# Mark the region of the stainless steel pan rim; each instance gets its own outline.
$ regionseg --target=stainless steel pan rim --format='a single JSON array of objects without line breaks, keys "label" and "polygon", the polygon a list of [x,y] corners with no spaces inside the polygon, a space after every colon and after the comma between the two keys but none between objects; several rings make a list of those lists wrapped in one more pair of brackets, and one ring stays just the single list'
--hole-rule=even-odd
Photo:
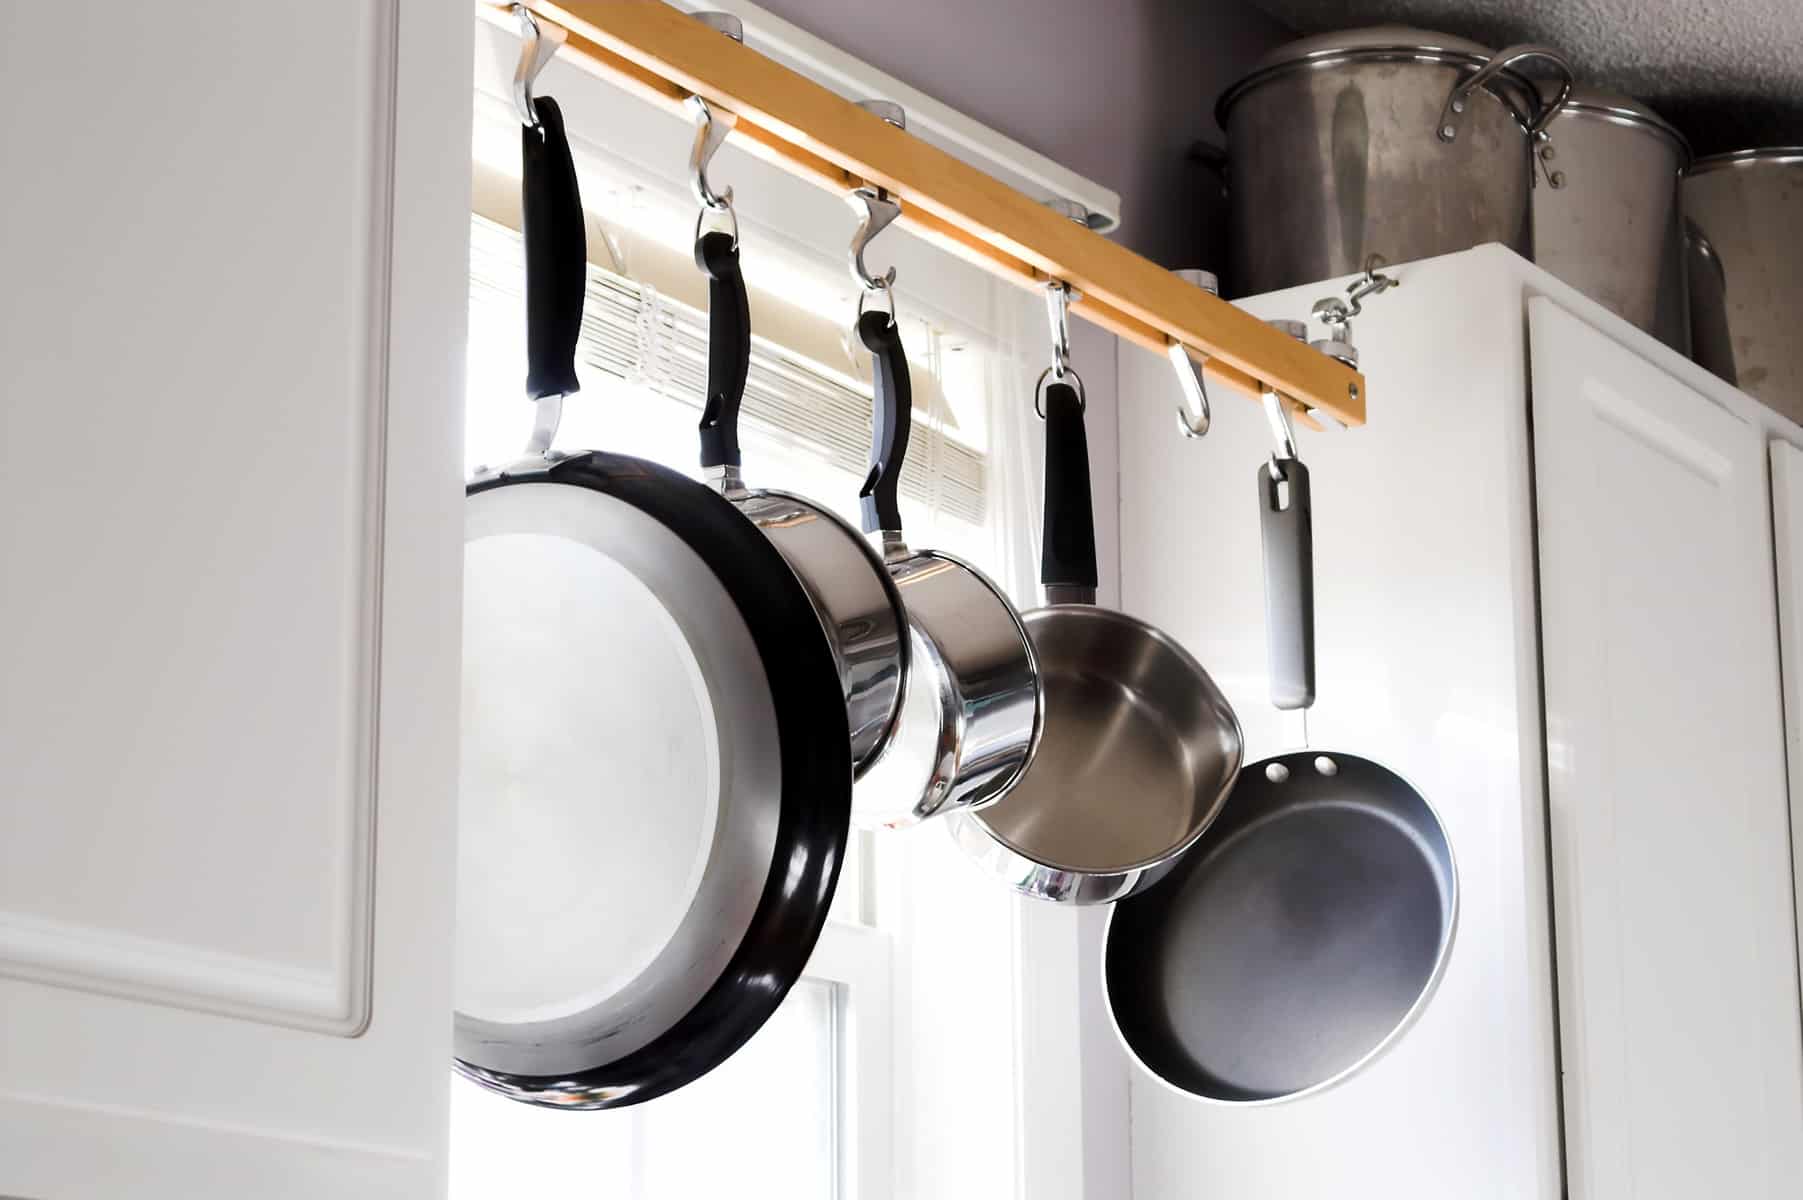
[{"label": "stainless steel pan rim", "polygon": [[[992,826],[983,808],[956,813],[947,822],[956,841],[979,864],[1023,893],[1039,898],[1083,904],[1107,903],[1147,887],[1171,869],[1180,857],[1204,835],[1225,805],[1228,792],[1223,788],[1211,803],[1198,810],[1192,830],[1177,844],[1115,869],[1101,871],[1036,857]],[[1155,645],[1193,675],[1206,680],[1206,670],[1181,644],[1159,629],[1118,610],[1092,605],[1062,604],[1028,611],[1022,619],[1030,635],[1035,625],[1054,620],[1078,620],[1110,625],[1129,632],[1133,638]],[[1230,725],[1235,744],[1244,744],[1237,718],[1223,702],[1219,714]],[[1240,762],[1236,752],[1225,774],[1231,780]],[[1042,658],[1042,679],[1047,672]]]},{"label": "stainless steel pan rim", "polygon": [[[1334,1089],[1386,1054],[1419,1020],[1436,993],[1452,957],[1462,905],[1459,868],[1453,840],[1447,836],[1444,849],[1450,866],[1447,902],[1448,910],[1434,966],[1416,999],[1387,1034],[1360,1058],[1331,1076],[1305,1088],[1278,1096],[1248,1099],[1231,1099],[1201,1094],[1175,1084],[1147,1063],[1133,1046],[1119,1022],[1109,977],[1109,951],[1120,906],[1111,907],[1104,926],[1103,951],[1097,958],[1105,1006],[1113,1035],[1140,1072],[1166,1093],[1196,1103],[1227,1109],[1271,1108],[1310,1098]],[[1406,776],[1385,764],[1334,749],[1311,748],[1266,757],[1242,769],[1261,772],[1268,764],[1297,755],[1369,762],[1396,777],[1426,808],[1443,830],[1445,822],[1427,795]]]},{"label": "stainless steel pan rim", "polygon": [[1803,164],[1803,145],[1745,149],[1706,156],[1697,159],[1686,171],[1686,176],[1695,176],[1719,170],[1744,169],[1762,165],[1792,165]]},{"label": "stainless steel pan rim", "polygon": [[[840,672],[847,699],[855,780],[861,780],[891,743],[905,699],[911,659],[905,607],[895,583],[877,552],[854,526],[832,510],[791,492],[766,488],[740,489],[721,493],[769,537],[788,562],[819,615]],[[800,524],[792,515],[762,511],[769,500],[834,527],[845,546],[808,550],[788,536]],[[823,594],[827,585],[841,593],[837,604]]]}]

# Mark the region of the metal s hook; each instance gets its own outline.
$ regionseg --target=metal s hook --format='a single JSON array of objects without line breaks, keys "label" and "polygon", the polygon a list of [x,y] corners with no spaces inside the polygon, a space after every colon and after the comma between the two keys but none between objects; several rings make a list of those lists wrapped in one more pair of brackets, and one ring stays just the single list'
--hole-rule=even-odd
[{"label": "metal s hook", "polygon": [[731,210],[733,196],[731,187],[716,191],[707,177],[707,171],[714,156],[729,136],[736,124],[736,114],[722,110],[716,113],[701,96],[689,97],[688,104],[694,115],[697,129],[689,160],[690,181],[693,193],[700,204],[715,211]]},{"label": "metal s hook", "polygon": [[[1289,413],[1289,402],[1268,384],[1261,384],[1261,402],[1273,439],[1274,448],[1270,459],[1272,479],[1281,482],[1286,479],[1284,463],[1300,461],[1295,436]],[[1290,320],[1277,319],[1267,323],[1306,344],[1308,331],[1306,323]]]},{"label": "metal s hook", "polygon": [[886,290],[892,287],[897,277],[893,265],[881,275],[873,275],[863,259],[870,242],[901,215],[901,205],[889,196],[885,189],[867,186],[856,189],[847,196],[848,202],[860,212],[860,221],[851,241],[849,261],[853,281],[866,291]]},{"label": "metal s hook", "polygon": [[1047,316],[1052,346],[1053,361],[1050,368],[1053,378],[1061,382],[1070,371],[1070,356],[1068,310],[1073,293],[1067,284],[1054,280],[1046,285]]},{"label": "metal s hook", "polygon": [[1287,404],[1276,390],[1266,386],[1261,391],[1262,406],[1273,437],[1274,448],[1270,459],[1272,478],[1281,482],[1286,478],[1284,464],[1297,461],[1299,457],[1293,427],[1289,416]]},{"label": "metal s hook", "polygon": [[521,55],[513,80],[513,98],[517,114],[527,128],[542,129],[533,102],[532,84],[567,39],[567,31],[559,25],[536,15],[524,4],[517,4],[513,8],[519,22],[522,42]]},{"label": "metal s hook", "polygon": [[[1183,398],[1176,407],[1177,428],[1184,437],[1194,439],[1206,436],[1211,426],[1212,416],[1203,364],[1192,357],[1181,342],[1173,340],[1167,344],[1166,352],[1175,372]],[[1174,272],[1178,277],[1218,298],[1219,294],[1218,277],[1211,272],[1198,269],[1180,269]]]}]

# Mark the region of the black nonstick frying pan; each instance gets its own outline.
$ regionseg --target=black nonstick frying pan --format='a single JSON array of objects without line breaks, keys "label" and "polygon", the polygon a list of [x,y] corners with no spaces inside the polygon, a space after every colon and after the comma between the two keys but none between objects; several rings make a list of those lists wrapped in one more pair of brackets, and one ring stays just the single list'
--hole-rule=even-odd
[{"label": "black nonstick frying pan", "polygon": [[560,453],[549,448],[560,397],[576,390],[574,356],[585,289],[586,253],[575,171],[557,105],[537,99],[538,125],[523,130],[530,395],[541,403],[533,454],[468,484],[455,1057],[462,1074],[518,1101],[568,1108],[605,1108],[647,1100],[689,1083],[731,1055],[767,1020],[801,972],[825,920],[848,837],[852,769],[845,697],[830,644],[806,592],[769,538],[716,491],[653,462],[602,451]]},{"label": "black nonstick frying pan", "polygon": [[[1347,1078],[1396,1040],[1426,1004],[1448,960],[1455,928],[1457,880],[1451,846],[1436,812],[1414,787],[1384,765],[1353,754],[1303,749],[1243,766],[1220,817],[1170,874],[1149,890],[1114,906],[1103,949],[1105,987],[1117,1032],[1130,1053],[1157,1078],[1195,1098],[1226,1103],[1270,1103],[1310,1094]],[[1292,453],[1260,468],[1259,479],[1273,701],[1279,709],[1306,709],[1314,700],[1311,497],[1308,470]],[[1288,428],[1279,399],[1272,394],[1273,420]]]}]

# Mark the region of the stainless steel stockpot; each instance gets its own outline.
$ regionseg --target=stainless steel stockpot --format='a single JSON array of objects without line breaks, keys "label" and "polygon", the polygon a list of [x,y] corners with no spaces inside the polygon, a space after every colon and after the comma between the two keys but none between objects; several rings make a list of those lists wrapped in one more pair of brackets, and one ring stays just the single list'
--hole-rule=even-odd
[{"label": "stainless steel stockpot", "polygon": [[902,706],[888,745],[867,767],[853,794],[853,821],[861,826],[891,828],[912,825],[935,815],[994,803],[1011,789],[1033,758],[1040,741],[1043,702],[1036,654],[1020,617],[1001,589],[971,565],[941,551],[910,549],[903,539],[898,488],[911,428],[911,383],[897,323],[889,312],[861,313],[856,331],[873,358],[874,405],[872,467],[861,494],[864,530],[881,536],[884,563],[902,597],[910,635],[910,661]]},{"label": "stainless steel stockpot", "polygon": [[1309,37],[1276,49],[1222,96],[1216,117],[1227,134],[1231,164],[1232,290],[1235,295],[1255,294],[1360,271],[1373,253],[1396,263],[1498,242],[1530,257],[1533,146],[1559,104],[1546,104],[1516,66],[1535,59],[1554,67],[1570,85],[1570,68],[1558,51],[1542,46],[1515,46],[1496,53],[1468,39],[1401,26],[1384,26]]},{"label": "stainless steel stockpot", "polygon": [[[1691,338],[1684,268],[1684,235],[1679,194],[1679,177],[1692,158],[1688,143],[1676,129],[1647,106],[1626,96],[1585,85],[1576,87],[1547,129],[1557,148],[1554,172],[1561,185],[1533,189],[1533,257],[1539,265],[1680,352],[1690,354]],[[1554,83],[1540,84],[1543,102],[1552,103]]]},{"label": "stainless steel stockpot", "polygon": [[710,281],[710,340],[708,393],[701,426],[701,463],[722,497],[737,507],[776,547],[795,574],[818,613],[837,666],[846,701],[855,779],[882,754],[892,733],[900,706],[910,657],[903,603],[890,573],[859,531],[825,507],[788,492],[747,488],[742,481],[738,421],[751,359],[749,306],[735,235],[708,232],[697,239],[696,262]]},{"label": "stainless steel stockpot", "polygon": [[1719,262],[1720,276],[1713,279],[1693,271],[1692,303],[1698,307],[1697,327],[1725,329],[1727,337],[1710,346],[1699,345],[1699,363],[1794,420],[1803,420],[1803,340],[1796,336],[1797,314],[1803,311],[1803,240],[1796,231],[1803,222],[1803,145],[1744,150],[1700,159],[1687,172],[1681,189],[1686,216],[1695,223]]}]

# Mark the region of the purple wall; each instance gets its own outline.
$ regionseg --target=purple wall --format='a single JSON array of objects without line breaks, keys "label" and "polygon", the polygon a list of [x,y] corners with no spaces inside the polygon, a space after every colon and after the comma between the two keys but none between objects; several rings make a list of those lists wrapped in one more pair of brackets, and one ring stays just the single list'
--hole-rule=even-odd
[{"label": "purple wall", "polygon": [[1225,261],[1225,208],[1217,175],[1188,156],[1194,142],[1224,143],[1211,113],[1216,99],[1262,52],[1292,37],[1284,27],[1242,0],[759,0],[761,6],[989,126],[1122,194],[1123,210],[1118,240],[1170,267],[1203,266],[1220,271]]}]

